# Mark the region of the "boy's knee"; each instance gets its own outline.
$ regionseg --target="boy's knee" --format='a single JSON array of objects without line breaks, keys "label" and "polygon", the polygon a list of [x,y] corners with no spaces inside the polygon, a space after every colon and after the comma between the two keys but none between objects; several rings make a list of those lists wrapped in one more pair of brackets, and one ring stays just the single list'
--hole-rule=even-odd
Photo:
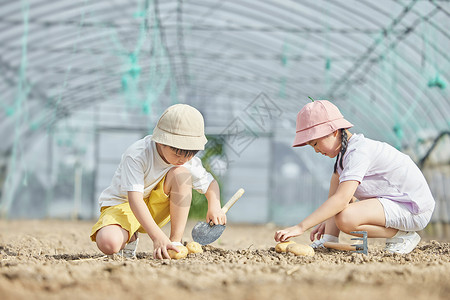
[{"label": "boy's knee", "polygon": [[175,167],[170,170],[167,174],[166,178],[166,182],[165,182],[168,188],[170,191],[173,187],[178,188],[187,187],[191,188],[192,186],[192,176],[190,172],[187,168],[180,166],[179,167]]},{"label": "boy's knee", "polygon": [[[122,237],[118,234],[113,234],[116,232],[111,232],[111,230],[105,231],[101,230],[97,232],[96,239],[96,243],[99,249],[105,254],[110,255],[118,252],[122,249],[124,242]],[[101,228],[104,229],[106,228]]]},{"label": "boy's knee", "polygon": [[192,176],[189,170],[183,167],[176,167],[171,169],[167,175],[165,184],[164,189],[165,193],[169,196],[170,201],[175,205],[181,207],[189,207],[191,203],[192,197]]},{"label": "boy's knee", "polygon": [[109,255],[116,253],[120,251],[122,247],[122,242],[117,239],[116,239],[109,237],[100,237],[102,238],[97,238],[96,241],[98,247],[104,254]]}]

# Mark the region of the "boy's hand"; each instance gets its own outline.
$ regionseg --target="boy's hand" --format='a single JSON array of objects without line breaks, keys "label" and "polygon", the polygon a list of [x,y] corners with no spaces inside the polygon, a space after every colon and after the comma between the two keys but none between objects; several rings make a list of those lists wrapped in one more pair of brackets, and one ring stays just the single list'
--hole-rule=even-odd
[{"label": "boy's hand", "polygon": [[304,231],[299,225],[297,225],[281,230],[277,231],[274,237],[275,241],[279,242],[283,242],[289,239],[289,238],[301,235]]},{"label": "boy's hand", "polygon": [[165,258],[170,259],[170,257],[167,251],[168,249],[172,249],[178,253],[179,251],[176,246],[173,245],[169,238],[165,237],[160,239],[155,239],[153,242],[154,248],[153,257],[156,259],[163,259]]},{"label": "boy's hand", "polygon": [[206,216],[206,220],[208,223],[212,221],[213,223],[217,225],[218,224],[225,225],[227,221],[226,215],[219,206],[216,207],[208,208],[208,211]]}]

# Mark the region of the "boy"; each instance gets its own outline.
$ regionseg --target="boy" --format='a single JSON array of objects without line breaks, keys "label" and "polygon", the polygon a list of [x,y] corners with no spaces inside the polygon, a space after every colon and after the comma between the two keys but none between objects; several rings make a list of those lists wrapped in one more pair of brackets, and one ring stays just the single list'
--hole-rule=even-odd
[{"label": "boy", "polygon": [[[183,104],[176,104],[166,109],[160,118],[154,130],[152,135],[147,136],[131,145],[125,152],[108,188],[103,191],[99,198],[101,213],[98,221],[93,227],[91,234],[91,240],[96,242],[99,249],[107,255],[117,253],[123,249],[123,255],[127,257],[135,257],[136,249],[138,243],[137,232],[147,233],[153,241],[154,250],[153,255],[157,259],[170,258],[167,250],[172,249],[178,252],[176,245],[180,245],[186,224],[191,202],[193,188],[204,194],[208,201],[208,209],[206,221],[216,224],[226,224],[226,215],[221,211],[219,186],[210,173],[204,169],[199,158],[194,156],[199,150],[203,150],[207,140],[204,134],[204,121],[200,112],[191,106]],[[166,236],[160,228],[169,222],[171,220],[171,230],[170,237]]]}]

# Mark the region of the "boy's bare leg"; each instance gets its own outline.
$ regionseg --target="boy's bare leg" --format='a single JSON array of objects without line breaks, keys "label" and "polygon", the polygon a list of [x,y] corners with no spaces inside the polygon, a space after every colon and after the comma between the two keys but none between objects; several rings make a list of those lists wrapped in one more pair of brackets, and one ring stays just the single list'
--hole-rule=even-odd
[{"label": "boy's bare leg", "polygon": [[171,229],[170,240],[174,242],[181,242],[185,228],[190,208],[192,197],[192,182],[191,173],[185,167],[177,167],[171,169],[168,173],[165,181],[164,190],[169,197],[170,205]]},{"label": "boy's bare leg", "polygon": [[348,234],[352,231],[367,231],[368,237],[375,238],[392,238],[398,231],[397,229],[384,227],[386,223],[384,209],[382,205],[378,199],[368,199],[349,204],[342,212],[341,212],[335,216],[336,224],[340,230]]},{"label": "boy's bare leg", "polygon": [[108,225],[98,230],[96,237],[96,242],[98,247],[103,253],[107,255],[111,255],[118,252],[123,249],[128,240],[129,235],[128,231],[127,231],[118,225]]}]

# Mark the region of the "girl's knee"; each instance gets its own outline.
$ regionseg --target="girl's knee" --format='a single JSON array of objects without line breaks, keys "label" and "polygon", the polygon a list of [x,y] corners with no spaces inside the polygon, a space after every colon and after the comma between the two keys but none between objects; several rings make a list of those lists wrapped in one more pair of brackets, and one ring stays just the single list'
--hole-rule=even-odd
[{"label": "girl's knee", "polygon": [[356,221],[355,216],[351,213],[350,209],[347,208],[342,211],[335,216],[335,222],[338,228],[342,231],[346,233],[350,233],[350,232],[355,230],[355,229],[358,225]]}]

